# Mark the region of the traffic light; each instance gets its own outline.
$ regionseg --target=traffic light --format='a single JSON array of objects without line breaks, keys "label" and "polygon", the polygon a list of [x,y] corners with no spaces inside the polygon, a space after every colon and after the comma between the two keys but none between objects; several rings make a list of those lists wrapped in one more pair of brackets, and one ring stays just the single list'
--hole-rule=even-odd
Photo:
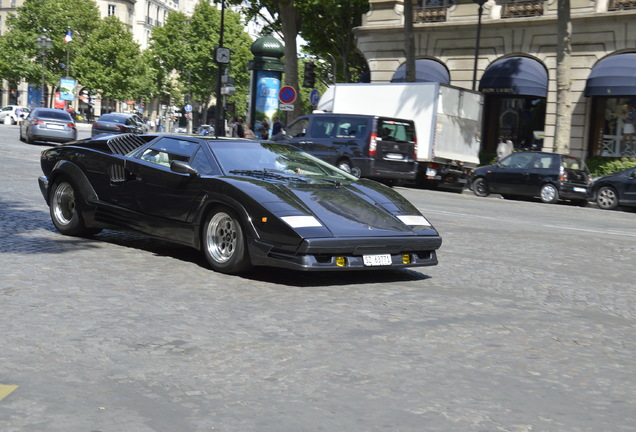
[{"label": "traffic light", "polygon": [[306,88],[314,88],[315,82],[315,72],[314,70],[316,66],[313,62],[309,62],[304,64],[304,68],[303,87]]}]

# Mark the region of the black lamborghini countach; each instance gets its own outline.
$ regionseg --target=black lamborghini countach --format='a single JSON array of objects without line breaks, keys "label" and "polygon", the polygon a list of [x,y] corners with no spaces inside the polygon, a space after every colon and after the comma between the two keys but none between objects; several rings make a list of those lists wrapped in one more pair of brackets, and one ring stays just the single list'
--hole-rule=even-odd
[{"label": "black lamborghini countach", "polygon": [[203,252],[210,266],[218,272],[241,273],[254,266],[269,266],[308,271],[402,268],[437,265],[436,251],[441,245],[441,237],[425,217],[408,201],[393,189],[373,181],[358,178],[286,144],[202,136],[125,134],[121,135],[104,135],[51,148],[42,152],[41,165],[44,175],[39,178],[40,188],[49,207],[53,224],[61,234],[75,236],[91,236],[104,229],[131,231],[190,246]]}]

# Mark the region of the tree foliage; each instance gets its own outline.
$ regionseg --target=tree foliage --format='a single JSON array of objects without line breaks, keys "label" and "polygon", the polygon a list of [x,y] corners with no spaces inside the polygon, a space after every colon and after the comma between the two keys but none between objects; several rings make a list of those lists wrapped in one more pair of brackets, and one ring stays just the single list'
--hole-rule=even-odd
[{"label": "tree foliage", "polygon": [[[35,41],[40,35],[47,35],[52,41],[52,47],[47,54],[45,67],[46,81],[50,84],[56,83],[59,78],[66,75],[66,67],[67,49],[71,61],[70,70],[77,62],[76,55],[82,43],[97,27],[100,21],[99,12],[94,1],[90,0],[25,0],[21,7],[17,8],[16,14],[9,14],[7,21],[8,32],[0,38],[0,74],[14,84],[23,79],[29,82],[39,82],[41,78],[41,63],[33,61],[41,55]],[[68,29],[72,29],[73,41],[69,45],[63,41]]]},{"label": "tree foliage", "polygon": [[152,73],[147,63],[140,60],[142,55],[138,44],[134,41],[131,33],[127,30],[126,26],[114,17],[108,17],[99,21],[99,25],[83,43],[78,53],[78,59],[74,69],[76,76],[84,86],[97,91],[104,97],[119,100],[135,99],[140,96],[151,96]]},{"label": "tree foliage", "polygon": [[[209,106],[216,91],[218,67],[213,58],[215,48],[219,43],[221,12],[208,2],[198,2],[190,19],[181,13],[175,12],[169,14],[164,27],[154,27],[150,44],[150,51],[155,62],[163,71],[163,82],[167,84],[177,82],[181,91],[173,93],[188,94],[190,98],[205,107]],[[247,61],[251,58],[250,48],[252,41],[246,33],[239,14],[226,9],[224,17],[224,38],[223,45],[230,48],[232,52],[232,60],[228,67],[228,73],[234,80],[238,92],[228,100],[235,102],[238,110],[244,111],[246,106],[246,96],[249,86],[249,74],[246,68]]]}]

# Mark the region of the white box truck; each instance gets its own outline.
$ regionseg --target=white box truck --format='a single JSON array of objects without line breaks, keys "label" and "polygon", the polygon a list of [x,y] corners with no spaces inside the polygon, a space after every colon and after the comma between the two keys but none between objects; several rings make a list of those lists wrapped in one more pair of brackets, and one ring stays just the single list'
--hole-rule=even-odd
[{"label": "white box truck", "polygon": [[473,171],[479,164],[481,137],[483,97],[481,93],[449,85],[431,82],[407,83],[337,84],[328,88],[318,102],[317,110],[338,113],[376,115],[414,120],[417,136],[418,184],[423,186],[442,187],[461,189],[466,185]]}]

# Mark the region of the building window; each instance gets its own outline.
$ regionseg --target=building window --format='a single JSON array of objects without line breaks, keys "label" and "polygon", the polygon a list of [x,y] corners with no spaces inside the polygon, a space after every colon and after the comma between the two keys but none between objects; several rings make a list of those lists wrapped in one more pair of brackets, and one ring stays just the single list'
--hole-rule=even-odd
[{"label": "building window", "polygon": [[116,5],[109,4],[108,7],[107,17],[108,16],[113,16],[115,15]]},{"label": "building window", "polygon": [[447,15],[447,9],[452,6],[455,5],[457,0],[423,0],[419,2],[420,6],[414,7],[413,13],[414,17],[414,22],[418,23],[423,22],[441,22],[446,21]]},{"label": "building window", "polygon": [[544,4],[545,0],[498,0],[496,4],[502,6],[501,14],[501,18],[516,18],[520,17],[543,16]]}]

